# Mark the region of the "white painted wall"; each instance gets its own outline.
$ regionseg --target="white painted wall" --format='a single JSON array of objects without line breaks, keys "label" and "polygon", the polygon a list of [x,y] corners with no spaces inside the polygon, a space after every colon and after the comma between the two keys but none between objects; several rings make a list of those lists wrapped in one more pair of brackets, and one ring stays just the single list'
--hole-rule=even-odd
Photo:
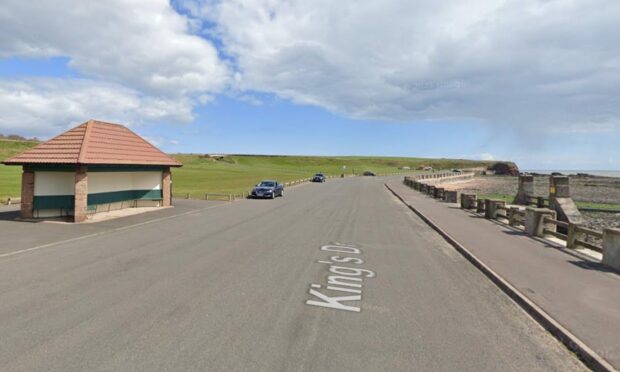
[{"label": "white painted wall", "polygon": [[157,190],[161,189],[162,171],[157,171],[151,172],[88,172],[88,194],[108,192],[134,190]]},{"label": "white painted wall", "polygon": [[74,195],[75,172],[57,172],[35,171],[34,194],[36,196],[70,195]]}]

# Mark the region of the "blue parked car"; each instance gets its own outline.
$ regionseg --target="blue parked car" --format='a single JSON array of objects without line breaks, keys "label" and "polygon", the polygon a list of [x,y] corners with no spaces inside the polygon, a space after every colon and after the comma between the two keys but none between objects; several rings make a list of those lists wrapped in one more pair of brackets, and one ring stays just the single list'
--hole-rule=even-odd
[{"label": "blue parked car", "polygon": [[265,180],[260,183],[254,187],[249,197],[256,198],[269,198],[273,199],[277,196],[283,196],[283,192],[284,186],[276,181],[272,180]]},{"label": "blue parked car", "polygon": [[314,175],[312,179],[312,182],[326,182],[326,177],[325,175],[321,173],[318,173]]}]

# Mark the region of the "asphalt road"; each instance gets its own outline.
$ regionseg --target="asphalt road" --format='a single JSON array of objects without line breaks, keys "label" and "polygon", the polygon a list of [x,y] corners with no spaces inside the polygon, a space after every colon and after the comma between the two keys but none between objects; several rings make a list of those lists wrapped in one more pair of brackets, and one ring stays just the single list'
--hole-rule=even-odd
[{"label": "asphalt road", "polygon": [[[301,186],[286,190],[284,198],[212,205],[198,204],[186,212],[160,219],[156,215],[140,217],[146,220],[130,227],[103,228],[95,234],[76,227],[71,236],[89,236],[12,255],[0,256],[0,371],[304,371],[519,370],[583,370],[579,361],[518,308],[488,280],[391,195],[378,178],[355,178]],[[56,227],[49,224],[24,224],[34,237]],[[0,237],[6,230],[10,223],[0,224]],[[11,252],[5,237],[2,252]]]}]

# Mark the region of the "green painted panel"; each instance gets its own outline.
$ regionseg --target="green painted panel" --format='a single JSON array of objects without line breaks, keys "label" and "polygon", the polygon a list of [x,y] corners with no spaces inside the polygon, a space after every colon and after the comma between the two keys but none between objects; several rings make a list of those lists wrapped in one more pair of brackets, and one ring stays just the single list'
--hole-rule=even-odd
[{"label": "green painted panel", "polygon": [[[89,194],[87,202],[90,210],[93,210],[90,207],[100,204],[105,204],[129,200],[162,200],[162,190],[126,190],[128,191],[109,192],[103,193]],[[74,207],[74,195],[54,195],[52,196],[34,196],[33,209],[68,209],[72,210]]]},{"label": "green painted panel", "polygon": [[33,209],[70,209],[70,210],[74,209],[74,195],[54,195],[52,196],[34,196],[33,205]]},{"label": "green painted panel", "polygon": [[75,172],[75,168],[77,168],[73,165],[26,165],[25,164],[24,169],[28,171],[38,171],[59,172]]},{"label": "green painted panel", "polygon": [[101,193],[89,194],[87,203],[89,206],[94,205],[111,203],[129,200],[158,200],[162,199],[162,190],[127,190],[125,191],[107,192]]}]

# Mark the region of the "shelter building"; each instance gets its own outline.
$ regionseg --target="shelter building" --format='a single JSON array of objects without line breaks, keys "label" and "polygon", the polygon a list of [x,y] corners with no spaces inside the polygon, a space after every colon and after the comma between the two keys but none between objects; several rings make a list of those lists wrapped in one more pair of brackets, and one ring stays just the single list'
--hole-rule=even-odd
[{"label": "shelter building", "polygon": [[171,205],[171,167],[181,167],[182,164],[161,151],[123,125],[91,120],[4,161],[5,165],[19,165],[23,166],[21,196],[21,217],[25,219],[48,217],[72,216],[75,222],[84,222],[90,214],[99,212],[132,207],[166,207]]}]

